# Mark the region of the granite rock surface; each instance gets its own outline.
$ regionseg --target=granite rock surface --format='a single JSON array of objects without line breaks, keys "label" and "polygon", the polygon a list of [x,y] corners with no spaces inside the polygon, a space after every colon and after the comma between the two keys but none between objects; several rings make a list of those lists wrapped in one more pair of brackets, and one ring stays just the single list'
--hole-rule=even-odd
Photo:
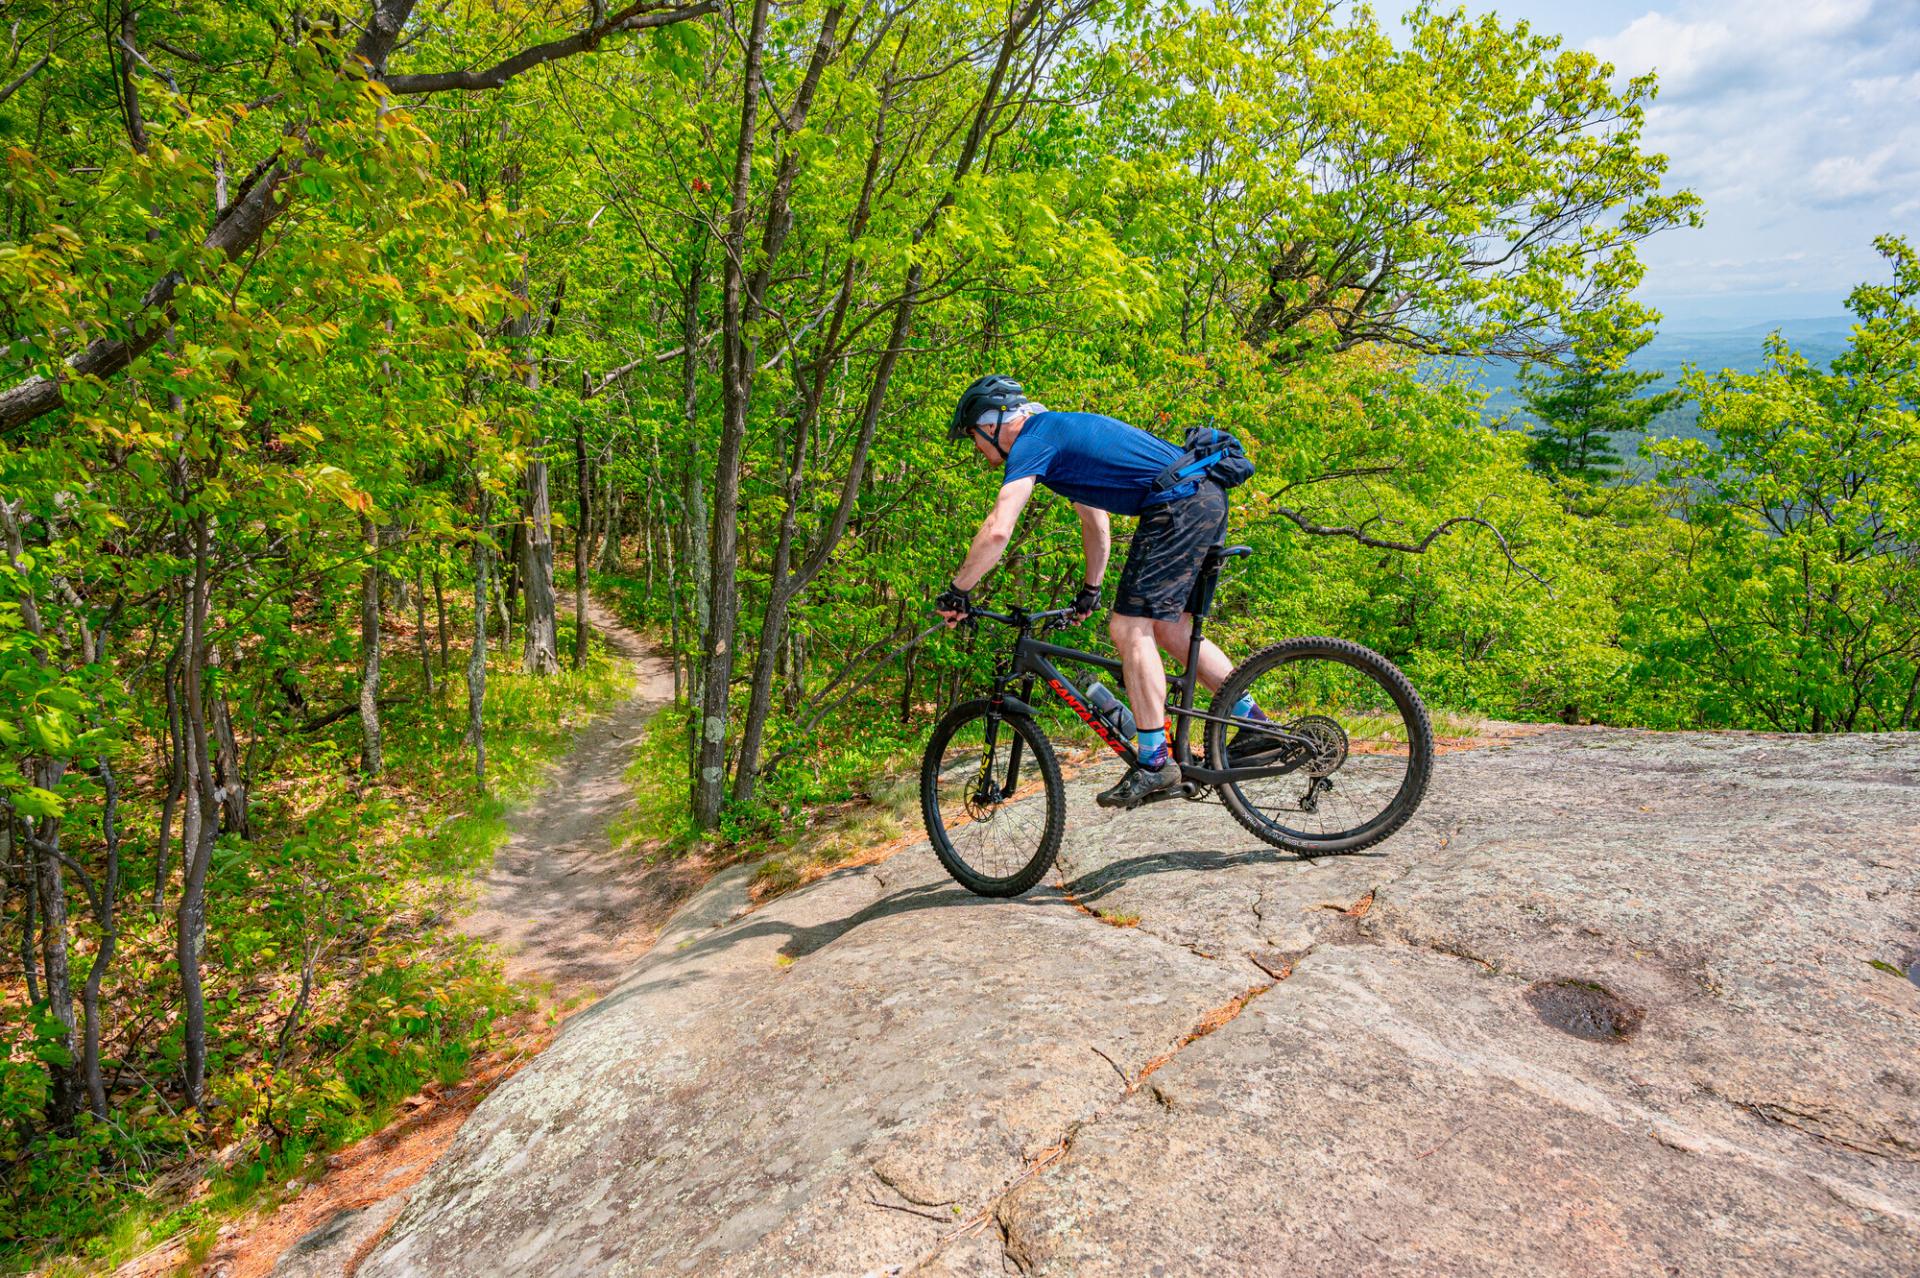
[{"label": "granite rock surface", "polygon": [[744,912],[744,874],[724,875],[688,904],[645,960],[478,1111],[358,1271],[369,1278],[438,1274],[1324,1274],[1333,1275],[1920,1274],[1920,989],[1903,974],[1920,958],[1920,740],[1557,729],[1441,757],[1427,804],[1406,831],[1368,854],[1307,862],[1258,845],[1218,807],[1172,803],[1117,816],[1092,805],[1104,768],[1075,777],[1059,874],[1017,902],[977,900],[949,882],[924,844]]}]

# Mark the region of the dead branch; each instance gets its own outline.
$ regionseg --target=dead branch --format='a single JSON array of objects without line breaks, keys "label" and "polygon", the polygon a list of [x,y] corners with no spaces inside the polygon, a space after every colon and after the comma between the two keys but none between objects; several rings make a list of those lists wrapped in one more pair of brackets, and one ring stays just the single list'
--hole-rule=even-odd
[{"label": "dead branch", "polygon": [[1454,516],[1442,521],[1416,543],[1370,536],[1364,529],[1376,520],[1368,520],[1359,525],[1325,526],[1312,521],[1297,510],[1276,504],[1269,508],[1288,519],[1304,532],[1316,536],[1344,537],[1364,546],[1422,555],[1438,540],[1461,525],[1477,525],[1491,533],[1510,567],[1535,582],[1553,596],[1552,588],[1548,582],[1516,559],[1505,537],[1494,523],[1480,516]]}]

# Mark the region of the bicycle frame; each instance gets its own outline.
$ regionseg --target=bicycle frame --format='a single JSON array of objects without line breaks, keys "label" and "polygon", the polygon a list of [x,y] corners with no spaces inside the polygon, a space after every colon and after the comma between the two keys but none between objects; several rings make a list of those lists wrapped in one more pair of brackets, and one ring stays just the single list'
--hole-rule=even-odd
[{"label": "bicycle frame", "polygon": [[[1169,677],[1167,713],[1178,721],[1168,744],[1187,781],[1206,785],[1279,776],[1292,772],[1313,755],[1317,743],[1272,724],[1235,716],[1216,715],[1194,709],[1198,657],[1221,561],[1248,551],[1243,547],[1210,549],[1188,603],[1193,626],[1183,671]],[[1138,766],[1139,755],[1130,742],[1119,739],[1052,662],[1064,661],[1122,675],[1122,663],[1115,658],[1042,640],[1033,635],[1034,624],[1066,615],[1067,609],[1031,614],[1017,608],[1010,615],[975,609],[972,614],[1013,625],[1018,632],[1012,657],[996,673],[990,706],[1033,716],[1034,682],[1040,681],[1098,735],[1104,743],[1130,766]],[[1302,746],[1289,762],[1265,767],[1216,768],[1194,764],[1189,733],[1194,720],[1254,727],[1280,741]],[[1019,737],[1015,738],[1010,757],[1007,790],[1017,789]],[[998,731],[989,726],[989,753]],[[1023,682],[1018,696],[1010,691],[1015,682]]]}]

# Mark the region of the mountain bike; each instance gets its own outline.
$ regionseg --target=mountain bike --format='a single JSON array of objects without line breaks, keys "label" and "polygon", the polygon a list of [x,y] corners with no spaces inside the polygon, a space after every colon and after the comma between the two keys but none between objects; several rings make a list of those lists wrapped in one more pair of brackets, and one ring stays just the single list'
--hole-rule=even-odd
[{"label": "mountain bike", "polygon": [[[1245,829],[1271,846],[1309,857],[1357,852],[1386,840],[1411,818],[1428,786],[1434,749],[1429,713],[1407,679],[1391,662],[1357,643],[1325,637],[1287,639],[1261,648],[1233,669],[1204,712],[1196,708],[1197,658],[1222,565],[1252,552],[1244,546],[1210,548],[1187,603],[1193,626],[1184,671],[1169,679],[1170,748],[1182,771],[1182,784],[1145,801],[1219,799]],[[1129,767],[1139,763],[1130,726],[1108,697],[1077,687],[1055,662],[1120,674],[1122,664],[1112,657],[1048,642],[1039,635],[1066,628],[1070,609],[998,612],[971,606],[965,624],[992,621],[1014,628],[1014,645],[997,667],[990,694],[955,705],[936,725],[922,761],[922,812],[935,853],[954,879],[974,893],[992,897],[1019,896],[1039,881],[1058,855],[1066,821],[1065,782],[1054,748],[1037,720],[1034,699],[1037,683],[1061,700]],[[1249,694],[1267,719],[1235,716],[1231,709]],[[1229,733],[1255,734],[1246,742],[1229,750]],[[1196,731],[1204,735],[1204,753],[1194,752]]]}]

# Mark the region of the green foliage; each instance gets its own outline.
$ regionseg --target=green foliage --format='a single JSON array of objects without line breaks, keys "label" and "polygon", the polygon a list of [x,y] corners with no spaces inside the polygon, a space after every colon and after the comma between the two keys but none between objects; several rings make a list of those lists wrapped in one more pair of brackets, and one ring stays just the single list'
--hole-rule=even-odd
[{"label": "green foliage", "polygon": [[[475,796],[465,782],[457,721],[436,703],[421,703],[387,719],[390,755],[406,783],[386,792],[364,792],[348,776],[353,729],[344,722],[329,740],[283,759],[278,802],[256,809],[261,824],[244,854],[218,861],[209,924],[219,979],[209,1001],[221,1066],[215,1090],[222,1131],[244,1154],[224,1170],[208,1198],[185,1210],[161,1210],[144,1228],[164,1237],[297,1175],[309,1159],[380,1128],[398,1102],[430,1081],[455,1081],[504,1015],[525,1005],[526,994],[503,983],[497,960],[480,949],[440,937],[430,923],[464,899],[469,874],[488,864],[505,837],[504,809],[537,784],[543,764],[563,751],[578,723],[620,694],[624,673],[600,649],[587,669],[538,680],[504,667],[491,674],[488,737],[503,780],[491,795]],[[85,1240],[147,1206],[141,1190],[153,1174],[200,1142],[203,1129],[159,1093],[107,1124],[85,1117],[71,1134],[35,1132],[46,1101],[46,1074],[38,1063],[60,1048],[42,1005],[0,1008],[0,1159],[13,1169],[0,1185],[7,1221],[0,1253],[19,1255],[50,1240]],[[160,1012],[170,997],[158,949],[121,977],[131,1011]],[[315,992],[296,1035],[284,1044],[277,1037],[296,998],[303,954],[316,959]],[[135,1250],[145,1231],[103,1234],[93,1254],[112,1259]],[[178,1041],[129,1062],[146,1072],[177,1068]],[[137,884],[151,863],[136,863],[129,878]]]},{"label": "green foliage", "polygon": [[1824,371],[1812,366],[1776,335],[1768,345],[1768,365],[1755,373],[1691,374],[1687,382],[1718,445],[1672,440],[1653,445],[1685,530],[1657,597],[1641,612],[1639,637],[1659,674],[1695,682],[1705,718],[1795,731],[1910,730],[1920,722],[1920,572],[1911,551],[1920,535],[1920,273],[1920,255],[1904,240],[1885,236],[1876,245],[1894,271],[1892,283],[1857,287],[1847,303],[1857,319],[1850,347]]}]

